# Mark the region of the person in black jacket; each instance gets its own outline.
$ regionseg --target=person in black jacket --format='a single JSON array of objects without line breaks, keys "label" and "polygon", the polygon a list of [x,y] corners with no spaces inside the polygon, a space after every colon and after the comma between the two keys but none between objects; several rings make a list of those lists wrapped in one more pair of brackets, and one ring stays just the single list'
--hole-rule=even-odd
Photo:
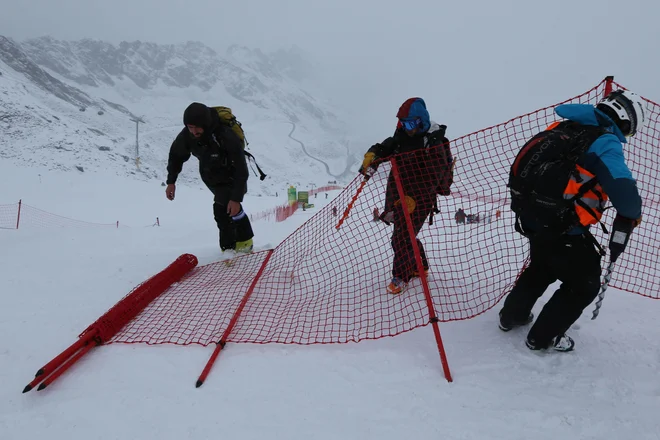
[{"label": "person in black jacket", "polygon": [[[398,122],[394,135],[371,147],[365,155],[360,171],[368,179],[383,160],[392,158],[396,162],[405,196],[404,200],[410,217],[415,235],[420,231],[426,219],[436,206],[437,194],[449,196],[452,179],[452,168],[453,160],[449,147],[449,142],[445,136],[446,126],[437,124],[431,121],[424,101],[420,98],[410,98],[403,103],[397,114]],[[396,294],[403,292],[411,278],[418,276],[415,263],[415,256],[393,172],[389,175],[386,193],[385,208],[380,218],[387,223],[394,223],[391,243],[394,253],[392,272],[392,279],[387,288],[387,293]],[[422,244],[417,238],[417,242],[425,272],[429,266]]]},{"label": "person in black jacket", "polygon": [[247,182],[249,173],[241,139],[226,125],[221,123],[217,113],[205,105],[196,102],[189,105],[184,112],[183,120],[185,127],[175,139],[170,149],[167,169],[168,173],[166,195],[169,200],[175,200],[175,183],[184,163],[193,155],[198,158],[201,179],[214,195],[214,217],[219,230],[220,246],[223,251],[231,249],[241,252],[251,252],[253,245],[253,232],[249,219],[241,205],[244,195],[247,191]]},{"label": "person in black jacket", "polygon": [[[581,315],[583,310],[599,295],[602,253],[595,246],[600,246],[589,231],[590,225],[600,222],[608,197],[617,212],[610,235],[610,261],[614,262],[623,250],[633,229],[641,222],[642,201],[632,173],[625,162],[623,147],[629,138],[641,131],[648,116],[645,101],[633,92],[618,90],[611,93],[595,106],[587,104],[562,104],[554,109],[557,115],[581,127],[600,128],[588,142],[586,152],[580,156],[578,162],[580,177],[573,176],[565,194],[571,196],[577,186],[595,182],[591,189],[583,193],[574,206],[580,222],[561,235],[541,231],[537,220],[521,214],[517,222],[517,229],[530,239],[530,263],[521,274],[506,299],[499,315],[499,327],[503,332],[533,322],[532,308],[550,285],[558,280],[562,283],[544,306],[527,335],[526,346],[532,350],[552,349],[562,352],[573,351],[576,342],[566,333]],[[520,154],[512,166],[523,170],[522,162],[529,160]]]}]

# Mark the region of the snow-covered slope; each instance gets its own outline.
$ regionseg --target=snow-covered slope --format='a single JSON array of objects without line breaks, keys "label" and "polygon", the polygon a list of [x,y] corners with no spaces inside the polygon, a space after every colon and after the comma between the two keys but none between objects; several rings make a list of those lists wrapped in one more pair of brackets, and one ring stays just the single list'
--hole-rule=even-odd
[{"label": "snow-covered slope", "polygon": [[[123,43],[116,47],[104,42],[89,40],[70,42],[41,38],[21,43],[0,36],[0,157],[17,164],[83,172],[111,170],[121,175],[164,180],[167,154],[171,142],[182,127],[181,117],[183,110],[191,101],[230,106],[244,126],[252,152],[270,178],[263,184],[252,178],[250,191],[270,193],[287,184],[303,184],[313,176],[313,183],[319,185],[354,174],[358,153],[365,147],[348,141],[349,135],[334,106],[303,89],[305,83],[317,93],[310,78],[311,63],[306,64],[299,50],[282,51],[267,55],[259,51],[233,46],[224,58],[200,43],[189,42],[181,45],[160,45],[139,42]],[[184,169],[183,180],[198,181],[194,159]],[[139,128],[139,148],[135,141],[135,117],[145,120]]]},{"label": "snow-covered slope", "polygon": [[[186,252],[197,254],[202,265],[220,258],[208,191],[181,184],[175,202],[168,202],[157,182],[138,182],[109,174],[103,184],[91,175],[40,170],[42,181],[30,171],[0,165],[0,187],[9,189],[13,200],[19,187],[24,201],[61,215],[108,224],[119,218],[131,228],[41,229],[0,230],[0,334],[0,439],[9,440],[48,438],[79,440],[102,439],[178,440],[183,439],[335,439],[578,440],[658,440],[660,399],[659,302],[610,288],[598,320],[592,322],[586,313],[570,331],[577,343],[575,353],[533,353],[524,346],[524,329],[503,333],[497,327],[497,307],[471,320],[440,325],[454,382],[445,382],[432,331],[428,326],[396,337],[354,344],[303,346],[227,344],[202,388],[195,389],[195,382],[214,347],[118,345],[96,348],[44,391],[20,394],[37,369],[74,341],[79,333],[134,287]],[[307,210],[282,223],[254,222],[256,246],[273,247],[316,211]],[[285,201],[282,192],[279,197],[246,197],[246,210],[251,213]],[[160,216],[162,227],[144,227],[156,216]],[[320,197],[314,201],[319,207],[327,201]],[[536,313],[549,295],[540,300]]]}]

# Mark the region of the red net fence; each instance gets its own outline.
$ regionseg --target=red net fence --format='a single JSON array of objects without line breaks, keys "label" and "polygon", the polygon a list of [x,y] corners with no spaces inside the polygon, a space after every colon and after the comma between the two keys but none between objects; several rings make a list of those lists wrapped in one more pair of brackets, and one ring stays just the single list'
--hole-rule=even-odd
[{"label": "red net fence", "polygon": [[332,185],[328,185],[326,186],[316,187],[311,190],[308,191],[309,195],[313,195],[323,193],[330,191],[334,191],[341,190],[344,188],[342,186]]},{"label": "red net fence", "polygon": [[269,210],[261,211],[250,215],[250,221],[273,221],[280,222],[284,221],[290,217],[296,212],[298,208],[298,203],[294,204],[285,204],[277,206]]},{"label": "red net fence", "polygon": [[111,223],[96,223],[78,220],[65,217],[42,210],[19,201],[18,203],[9,205],[0,205],[0,229],[18,229],[24,227],[36,228],[53,227],[72,227],[76,228],[95,227],[111,227],[118,228],[120,225],[118,221]]},{"label": "red net fence", "polygon": [[[255,213],[250,215],[250,220],[253,221],[265,220],[269,221],[274,220],[280,222],[284,221],[293,215],[298,210],[298,203],[291,204],[287,203],[276,207],[272,209]],[[334,191],[343,189],[343,187],[332,185],[320,187],[307,191],[309,195],[316,195],[321,193],[325,193],[329,191]]]},{"label": "red net fence", "polygon": [[[97,223],[78,220],[45,211],[19,201],[17,204],[10,204],[0,205],[0,229],[39,228],[64,227],[71,228],[88,228],[101,227],[106,228],[110,227],[114,228],[125,227],[129,226],[118,221],[111,223]],[[145,226],[160,226],[160,219],[156,216],[155,223]]]},{"label": "red net fence", "polygon": [[[558,119],[551,106],[451,141],[455,164],[451,196],[429,196],[428,189],[441,183],[435,169],[409,154],[394,157],[392,161],[380,165],[375,175],[366,183],[358,177],[333,200],[274,249],[196,268],[182,281],[168,289],[109,341],[206,345],[215,342],[290,343],[298,344],[339,343],[392,336],[433,322],[469,319],[491,308],[511,289],[528,255],[527,241],[514,231],[506,184],[510,164],[525,141]],[[611,286],[654,298],[660,297],[660,284],[654,268],[660,266],[658,230],[658,144],[660,140],[660,106],[648,100],[650,123],[624,150],[629,165],[637,179],[644,203],[644,218],[625,254],[618,260]],[[392,296],[385,291],[395,271],[406,278],[428,266],[428,276],[411,278],[404,293]],[[605,81],[592,89],[564,102],[595,104],[612,84]],[[374,207],[382,214],[388,204],[393,211],[394,227],[374,219]],[[466,222],[457,221],[455,214],[461,207],[467,215]],[[410,240],[410,229],[419,229],[417,246]],[[436,202],[438,212],[431,223],[427,217]],[[601,243],[607,244],[607,236],[593,228]],[[406,195],[414,199],[414,203],[400,203]],[[605,224],[611,224],[613,213],[609,209]],[[431,151],[413,154],[435,154]]]},{"label": "red net fence", "polygon": [[19,211],[19,204],[2,204],[0,207],[0,229],[17,229],[19,219],[18,215]]},{"label": "red net fence", "polygon": [[[0,204],[0,229],[19,229],[19,227],[35,227],[39,228],[52,227],[115,227],[126,226],[118,221],[111,223],[96,223],[78,220],[51,213],[29,205],[20,201],[15,204]],[[284,204],[274,208],[250,214],[251,221],[273,221],[280,222],[284,221],[293,215],[298,208],[298,204]],[[308,193],[311,195],[340,190],[344,188],[336,185],[328,185],[309,190]],[[149,226],[160,226],[160,220],[157,216],[155,222]]]},{"label": "red net fence", "polygon": [[[128,226],[117,221],[113,223],[97,223],[78,220],[55,214],[31,206],[20,201],[15,204],[0,204],[0,229],[18,229],[21,227],[35,227],[39,228],[54,227],[115,227],[115,228]],[[251,221],[272,221],[281,222],[289,218],[298,209],[298,205],[283,204],[272,209],[258,212],[250,215]],[[339,190],[343,188],[335,185],[330,185],[309,190],[309,194],[318,194],[323,192]],[[149,226],[160,226],[160,220],[157,216],[155,222]]]},{"label": "red net fence", "polygon": [[[64,227],[75,228],[106,227],[127,227],[127,225],[118,221],[111,223],[97,223],[78,220],[45,211],[19,201],[17,204],[8,204],[0,205],[0,229],[18,229],[23,227],[36,228]],[[259,212],[250,215],[251,221],[275,221],[280,222],[285,220],[291,216],[297,209],[298,205],[291,205],[285,204],[272,209]],[[160,226],[160,220],[157,216],[155,222],[149,226]]]}]

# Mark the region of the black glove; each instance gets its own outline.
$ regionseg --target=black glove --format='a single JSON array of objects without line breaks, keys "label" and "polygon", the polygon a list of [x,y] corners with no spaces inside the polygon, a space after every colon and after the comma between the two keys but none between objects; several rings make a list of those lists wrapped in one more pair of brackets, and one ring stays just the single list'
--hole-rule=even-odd
[{"label": "black glove", "polygon": [[610,255],[610,261],[615,262],[624,251],[628,243],[631,234],[634,228],[639,224],[638,220],[626,218],[617,214],[613,222],[609,245]]}]

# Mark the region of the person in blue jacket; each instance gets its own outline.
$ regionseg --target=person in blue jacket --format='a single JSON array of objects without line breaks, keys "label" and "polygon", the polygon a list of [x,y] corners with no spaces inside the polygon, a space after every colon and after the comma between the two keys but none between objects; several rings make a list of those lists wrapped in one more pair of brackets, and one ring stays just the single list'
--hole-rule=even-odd
[{"label": "person in blue jacket", "polygon": [[[564,234],[551,240],[535,238],[534,224],[527,223],[521,214],[520,222],[530,241],[530,264],[523,272],[505,301],[499,316],[499,328],[504,331],[533,322],[532,308],[550,285],[559,279],[563,283],[545,305],[528,333],[526,340],[527,347],[533,350],[552,348],[558,351],[572,351],[575,344],[573,339],[565,333],[598,294],[600,288],[601,254],[596,248],[587,226],[576,226]],[[595,176],[600,187],[608,196],[617,212],[612,232],[619,230],[630,232],[641,222],[641,200],[633,175],[624,161],[623,144],[643,128],[647,111],[644,101],[637,94],[617,89],[595,106],[585,104],[566,104],[556,107],[555,112],[558,116],[585,126],[602,127],[602,132],[579,159],[577,165]],[[614,261],[623,249],[611,240],[610,245],[611,257]]]}]

